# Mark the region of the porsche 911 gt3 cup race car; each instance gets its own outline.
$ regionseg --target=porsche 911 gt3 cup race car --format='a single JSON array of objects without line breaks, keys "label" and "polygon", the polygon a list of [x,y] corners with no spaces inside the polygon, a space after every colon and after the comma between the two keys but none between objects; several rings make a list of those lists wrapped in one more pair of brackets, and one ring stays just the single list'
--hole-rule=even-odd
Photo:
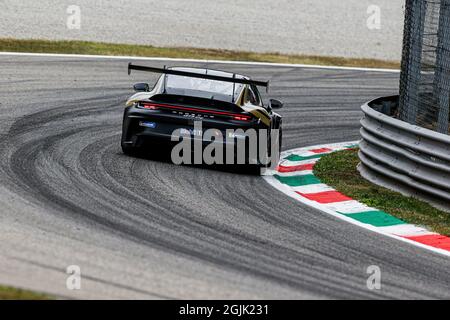
[{"label": "porsche 911 gt3 cup race car", "polygon": [[[124,153],[131,155],[141,152],[159,152],[163,147],[172,146],[172,154],[180,155],[182,163],[233,164],[242,164],[266,167],[270,164],[277,163],[282,139],[282,117],[273,110],[281,108],[283,104],[278,100],[270,99],[268,105],[264,104],[257,86],[268,87],[268,82],[251,80],[248,76],[221,71],[202,68],[181,67],[165,68],[155,68],[130,64],[128,68],[128,73],[134,70],[162,73],[152,90],[147,83],[138,83],[134,85],[135,94],[128,99],[124,113],[121,145]],[[194,146],[188,153],[179,140],[191,142]],[[213,161],[207,159],[205,154],[208,149]],[[174,152],[178,142],[178,153]],[[192,155],[195,161],[190,161]]]}]

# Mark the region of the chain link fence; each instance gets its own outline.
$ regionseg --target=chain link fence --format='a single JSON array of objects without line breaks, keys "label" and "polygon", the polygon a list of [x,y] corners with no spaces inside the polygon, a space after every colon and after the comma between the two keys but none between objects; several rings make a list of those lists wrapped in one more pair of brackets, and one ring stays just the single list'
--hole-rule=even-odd
[{"label": "chain link fence", "polygon": [[400,84],[400,101],[398,118],[406,122],[443,133],[449,134],[450,78],[450,0],[406,0],[405,13],[405,23]]}]

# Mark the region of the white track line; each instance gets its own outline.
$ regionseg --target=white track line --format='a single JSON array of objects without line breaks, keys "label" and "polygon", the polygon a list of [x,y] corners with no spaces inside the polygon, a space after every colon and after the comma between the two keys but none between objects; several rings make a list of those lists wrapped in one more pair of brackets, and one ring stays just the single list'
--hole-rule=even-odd
[{"label": "white track line", "polygon": [[176,58],[154,57],[119,56],[95,55],[71,54],[36,53],[17,52],[0,52],[0,56],[20,56],[43,57],[79,58],[88,59],[106,59],[129,60],[158,61],[188,62],[197,63],[231,64],[240,65],[268,66],[277,67],[286,67],[301,68],[320,69],[339,70],[358,71],[381,72],[388,73],[399,73],[400,70],[393,69],[371,68],[346,67],[336,66],[307,65],[303,64],[291,64],[275,63],[261,62],[239,61],[215,60],[188,59]]}]

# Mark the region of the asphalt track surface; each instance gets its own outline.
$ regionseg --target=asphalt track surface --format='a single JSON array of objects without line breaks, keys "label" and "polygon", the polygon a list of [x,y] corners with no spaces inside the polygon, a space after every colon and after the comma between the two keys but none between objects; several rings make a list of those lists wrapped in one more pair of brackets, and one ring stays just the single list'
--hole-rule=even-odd
[{"label": "asphalt track surface", "polygon": [[[99,60],[74,58],[0,56],[0,283],[33,289],[72,298],[411,298],[450,298],[450,271],[448,258],[374,233],[305,206],[275,190],[260,177],[204,168],[174,165],[162,160],[132,158],[122,154],[119,144],[123,106],[133,83],[145,80],[152,82],[155,76],[141,72],[127,77],[126,68],[128,60]],[[358,139],[360,105],[368,99],[397,92],[399,74],[367,71],[238,65],[208,65],[217,68],[248,74],[256,78],[271,80],[271,96],[284,101],[284,149]],[[70,265],[80,265],[82,274],[82,289],[77,291],[67,291],[65,268]],[[367,289],[367,268],[371,265],[379,266],[382,273],[382,290]],[[170,62],[145,62],[152,66],[175,65]],[[196,63],[176,63],[184,65],[203,65]]]}]

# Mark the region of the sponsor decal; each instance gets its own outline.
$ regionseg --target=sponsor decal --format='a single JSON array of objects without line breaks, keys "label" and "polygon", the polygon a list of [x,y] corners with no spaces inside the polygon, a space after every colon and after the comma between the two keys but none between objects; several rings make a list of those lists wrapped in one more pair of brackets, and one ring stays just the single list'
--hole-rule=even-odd
[{"label": "sponsor decal", "polygon": [[139,124],[140,126],[154,129],[155,127],[156,129],[156,123],[154,122],[144,121],[140,121]]}]

